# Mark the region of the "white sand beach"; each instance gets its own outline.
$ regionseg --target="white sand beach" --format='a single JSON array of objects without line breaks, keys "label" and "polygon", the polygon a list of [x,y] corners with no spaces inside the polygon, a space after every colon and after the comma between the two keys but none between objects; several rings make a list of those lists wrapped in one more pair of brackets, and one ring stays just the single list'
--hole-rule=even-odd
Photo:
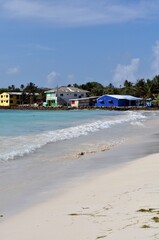
[{"label": "white sand beach", "polygon": [[159,154],[154,154],[122,165],[109,171],[104,171],[99,174],[81,180],[72,184],[68,189],[58,196],[43,203],[37,205],[7,219],[6,216],[1,217],[0,232],[1,239],[6,240],[54,240],[86,240],[107,239],[112,240],[123,239],[128,240],[140,239],[148,240],[159,239],[159,209],[159,179],[158,175],[159,163]]}]

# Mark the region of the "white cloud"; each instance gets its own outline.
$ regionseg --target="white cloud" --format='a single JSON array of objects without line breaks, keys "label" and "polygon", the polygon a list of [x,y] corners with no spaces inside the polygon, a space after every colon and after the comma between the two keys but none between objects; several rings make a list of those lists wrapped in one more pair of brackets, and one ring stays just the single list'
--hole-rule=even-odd
[{"label": "white cloud", "polygon": [[137,1],[111,0],[100,0],[100,2],[96,0],[75,0],[53,0],[55,1],[48,0],[42,1],[44,0],[0,0],[1,8],[0,15],[12,18],[29,19],[34,19],[51,22],[54,25],[70,26],[79,25],[89,25],[100,24],[117,23],[140,19],[144,19],[158,17],[159,5],[159,0],[141,0]]},{"label": "white cloud", "polygon": [[136,74],[138,70],[140,62],[140,59],[136,58],[132,59],[130,64],[128,65],[124,65],[118,64],[115,70],[114,78],[113,79],[113,83],[119,86],[119,85],[124,84],[122,83],[126,80],[132,81],[130,82],[135,82],[136,80]]},{"label": "white cloud", "polygon": [[158,75],[159,73],[159,41],[156,41],[156,42],[152,49],[153,51],[153,60],[152,65],[153,73],[154,75]]},{"label": "white cloud", "polygon": [[47,76],[47,83],[50,84],[54,82],[60,75],[58,72],[54,71],[50,72]]},{"label": "white cloud", "polygon": [[9,68],[8,67],[7,74],[11,75],[15,75],[19,73],[20,72],[20,68],[17,66]]}]

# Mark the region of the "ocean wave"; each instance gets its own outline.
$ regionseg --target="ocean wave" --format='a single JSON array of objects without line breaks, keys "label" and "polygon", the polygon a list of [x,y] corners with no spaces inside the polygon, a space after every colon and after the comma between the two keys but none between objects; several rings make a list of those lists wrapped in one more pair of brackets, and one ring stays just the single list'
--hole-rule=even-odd
[{"label": "ocean wave", "polygon": [[130,112],[132,111],[128,112],[124,115],[119,116],[118,119],[108,120],[106,119],[80,125],[63,129],[52,131],[48,131],[43,133],[31,135],[12,137],[7,138],[3,137],[2,142],[2,146],[1,144],[2,150],[0,156],[0,160],[3,161],[15,159],[15,158],[25,156],[23,155],[29,154],[42,147],[50,143],[77,138],[81,136],[87,135],[90,133],[115,126],[115,125],[119,125],[124,123],[128,123],[132,124],[133,122],[138,123],[138,127],[140,124],[146,117],[140,112]]}]

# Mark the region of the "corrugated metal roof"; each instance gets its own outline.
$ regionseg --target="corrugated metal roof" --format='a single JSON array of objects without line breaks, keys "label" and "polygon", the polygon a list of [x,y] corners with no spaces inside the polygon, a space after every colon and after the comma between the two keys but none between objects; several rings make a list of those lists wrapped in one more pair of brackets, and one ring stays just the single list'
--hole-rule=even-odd
[{"label": "corrugated metal roof", "polygon": [[118,99],[132,100],[141,100],[142,98],[135,97],[130,95],[104,95],[107,96],[112,97]]},{"label": "corrugated metal roof", "polygon": [[92,97],[79,98],[68,99],[70,100],[68,101],[77,101],[88,100],[100,98],[97,96],[90,96]]},{"label": "corrugated metal roof", "polygon": [[87,93],[88,91],[74,87],[67,87],[61,86],[63,87],[54,88],[47,91],[44,93],[57,92],[57,88],[59,92],[68,92],[77,93],[78,92],[83,93]]},{"label": "corrugated metal roof", "polygon": [[[24,93],[21,92],[6,92],[7,94],[14,95],[21,95]],[[29,95],[33,95],[33,93],[23,92],[25,93],[23,94]],[[38,96],[40,94],[38,93],[34,93],[35,96]]]},{"label": "corrugated metal roof", "polygon": [[12,95],[22,95],[22,92],[6,92],[7,94]]}]

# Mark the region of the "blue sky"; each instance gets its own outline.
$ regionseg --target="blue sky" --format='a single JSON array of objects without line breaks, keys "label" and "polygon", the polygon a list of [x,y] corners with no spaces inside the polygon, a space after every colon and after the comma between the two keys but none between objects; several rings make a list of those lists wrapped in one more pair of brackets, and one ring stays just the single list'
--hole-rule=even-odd
[{"label": "blue sky", "polygon": [[97,81],[101,83],[105,86],[111,83],[117,86],[121,86],[126,79],[133,82],[140,78],[151,79],[159,73],[159,33],[158,29],[159,21],[159,0],[56,0],[0,0],[0,87],[7,87],[10,85],[20,86],[22,84],[33,82],[40,87],[47,87],[51,88],[57,85],[80,84],[90,81]]}]

